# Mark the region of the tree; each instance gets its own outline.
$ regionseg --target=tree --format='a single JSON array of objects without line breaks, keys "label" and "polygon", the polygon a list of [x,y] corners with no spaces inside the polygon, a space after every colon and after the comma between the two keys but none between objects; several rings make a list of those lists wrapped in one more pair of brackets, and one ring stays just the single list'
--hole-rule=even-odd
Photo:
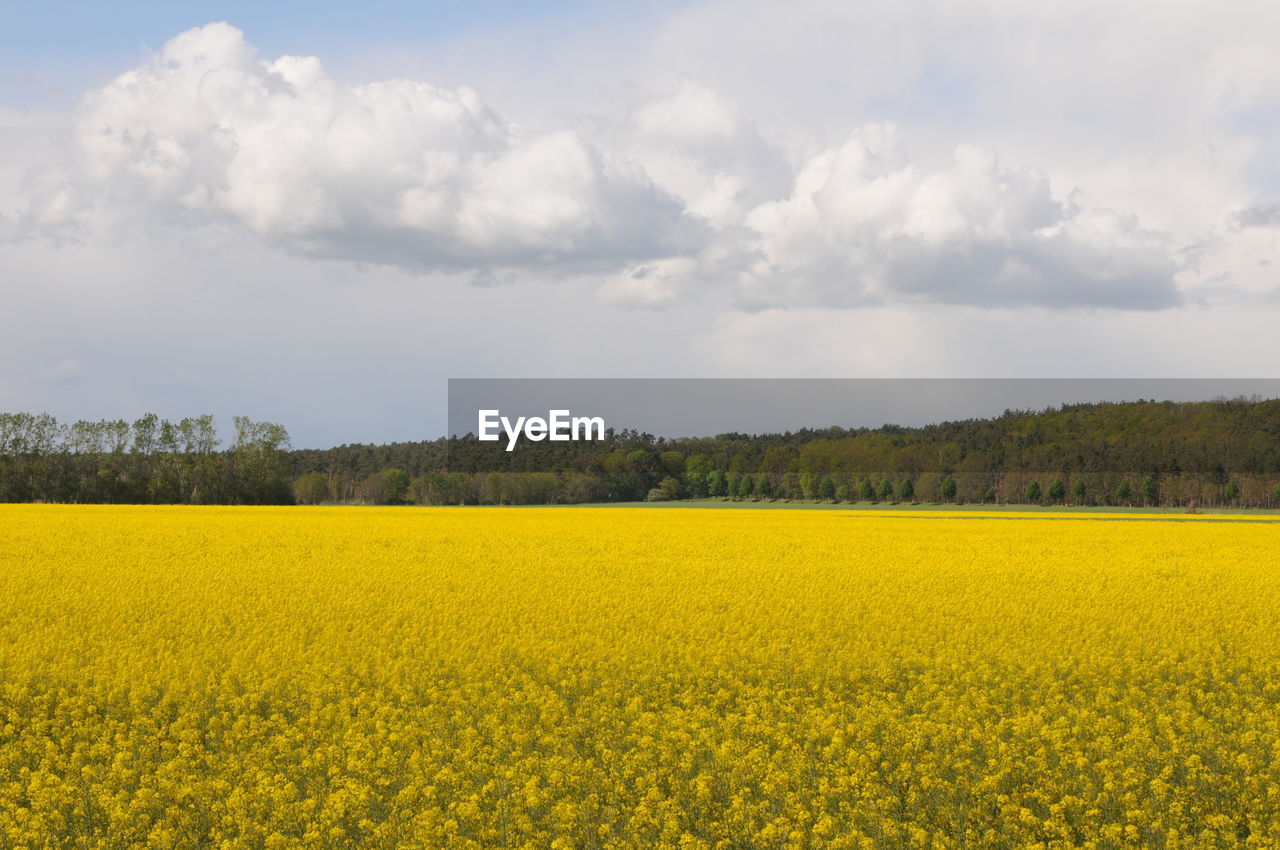
[{"label": "tree", "polygon": [[900,501],[910,501],[914,496],[914,484],[910,478],[904,478],[898,488],[898,496]]},{"label": "tree", "polygon": [[940,485],[939,491],[941,496],[944,501],[951,501],[955,499],[957,492],[957,486],[952,476],[948,474],[943,479]]},{"label": "tree", "polygon": [[818,487],[817,496],[823,500],[830,500],[834,499],[836,492],[836,484],[830,476],[824,476]]},{"label": "tree", "polygon": [[[252,504],[314,498],[314,485],[294,486],[303,475],[320,471],[327,479],[330,501],[369,500],[369,477],[397,468],[412,477],[410,500],[520,503],[572,500],[567,484],[592,501],[642,500],[668,476],[679,481],[681,498],[737,494],[741,477],[750,472],[750,497],[893,499],[904,475],[912,480],[913,498],[1022,502],[1028,478],[1043,470],[1058,469],[1041,491],[1045,503],[1157,504],[1202,499],[1221,504],[1231,483],[1236,504],[1280,504],[1280,442],[1268,439],[1280,417],[1280,399],[1263,401],[1231,400],[1199,404],[1139,402],[1130,404],[1067,405],[1056,411],[1008,413],[999,418],[916,428],[802,429],[795,433],[668,439],[627,429],[608,431],[602,440],[571,445],[533,441],[513,455],[471,436],[386,445],[349,445],[323,450],[289,450],[283,428],[238,417],[231,447],[221,447],[211,415],[171,422],[148,414],[133,421],[101,420],[62,424],[49,415],[0,413],[0,501],[45,501]],[[1100,474],[1107,469],[1148,470],[1128,478]],[[834,494],[819,491],[827,476],[836,483]],[[461,474],[457,488],[446,476]]]},{"label": "tree", "polygon": [[567,474],[564,486],[564,499],[570,503],[578,503],[601,502],[607,500],[607,489],[604,482],[596,476],[577,472]]},{"label": "tree", "polygon": [[193,504],[213,504],[224,503],[231,500],[232,493],[220,485],[220,479],[225,479],[226,463],[221,461],[214,455],[221,441],[217,438],[216,424],[211,413],[194,418],[184,418],[178,426],[182,441],[186,464],[191,469],[186,478],[186,486],[190,488],[184,499]]},{"label": "tree", "polygon": [[1236,482],[1233,480],[1228,482],[1224,490],[1224,497],[1227,502],[1234,504],[1239,497],[1240,489]]},{"label": "tree", "polygon": [[[230,453],[230,467],[223,479],[223,487],[232,497],[227,500],[248,504],[272,504],[287,503],[292,497],[285,454],[289,447],[289,436],[283,426],[268,422],[256,422],[245,416],[237,416],[233,418],[236,434]],[[197,420],[197,429],[212,428],[212,417],[207,424]],[[216,445],[210,433],[199,436],[202,441]],[[215,493],[214,501],[219,501]]]},{"label": "tree", "polygon": [[1153,476],[1147,475],[1141,483],[1141,494],[1145,502],[1149,505],[1154,505],[1158,503],[1159,494],[1156,480]]},{"label": "tree", "polygon": [[799,476],[793,472],[787,472],[782,475],[779,486],[775,490],[775,497],[780,497],[790,499],[799,498],[801,494],[799,480]]},{"label": "tree", "polygon": [[659,466],[666,477],[676,477],[684,474],[686,470],[685,458],[683,452],[677,451],[663,451],[658,456]]},{"label": "tree", "polygon": [[744,474],[738,480],[735,496],[739,499],[745,499],[749,498],[753,490],[753,481],[751,476]]},{"label": "tree", "polygon": [[491,471],[484,479],[482,494],[482,502],[489,504],[507,504],[507,496],[504,477],[498,471]]},{"label": "tree", "polygon": [[709,495],[708,477],[713,468],[709,459],[704,454],[694,454],[685,461],[685,483],[691,497],[696,498],[702,498]]},{"label": "tree", "polygon": [[765,499],[770,498],[773,492],[772,484],[767,474],[762,473],[757,476],[755,483],[754,490],[756,496]]},{"label": "tree", "polygon": [[[367,496],[370,502],[379,505],[397,505],[403,503],[409,487],[409,477],[403,470],[396,468],[388,468],[368,477],[365,484]],[[493,482],[496,489],[501,490],[507,484],[499,478]],[[491,475],[498,476],[498,472]]]},{"label": "tree", "polygon": [[802,499],[813,499],[816,494],[816,486],[815,477],[812,472],[805,471],[800,477],[800,486]]},{"label": "tree", "polygon": [[328,477],[322,472],[310,472],[299,477],[294,483],[293,488],[295,501],[299,504],[306,505],[317,505],[330,499]]},{"label": "tree", "polygon": [[469,502],[474,503],[478,500],[477,490],[472,479],[464,473],[458,472],[452,472],[445,475],[445,504],[452,504],[463,505]]},{"label": "tree", "polygon": [[1038,481],[1032,480],[1024,487],[1024,500],[1028,503],[1036,504],[1040,502],[1042,495],[1041,487]]},{"label": "tree", "polygon": [[672,476],[666,476],[659,483],[657,487],[651,489],[646,496],[646,501],[667,501],[678,499],[680,494],[680,485],[678,480]]},{"label": "tree", "polygon": [[397,468],[389,468],[380,473],[386,478],[387,486],[386,494],[388,504],[402,504],[405,500],[410,482],[409,477],[404,470]]},{"label": "tree", "polygon": [[858,484],[857,496],[860,501],[869,502],[875,500],[875,489],[872,483],[868,477],[863,477]]}]

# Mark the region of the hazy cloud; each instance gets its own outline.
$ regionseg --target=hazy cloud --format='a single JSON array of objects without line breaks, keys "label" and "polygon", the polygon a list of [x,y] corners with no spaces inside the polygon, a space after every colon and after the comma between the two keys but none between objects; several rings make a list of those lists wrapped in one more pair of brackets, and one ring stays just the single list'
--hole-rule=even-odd
[{"label": "hazy cloud", "polygon": [[67,384],[81,382],[88,377],[88,370],[80,361],[74,358],[68,358],[60,361],[41,372],[41,378],[46,382],[54,384]]},{"label": "hazy cloud", "polygon": [[1280,202],[1273,202],[1252,205],[1241,210],[1232,217],[1232,222],[1236,229],[1259,228],[1272,228],[1280,226]]}]

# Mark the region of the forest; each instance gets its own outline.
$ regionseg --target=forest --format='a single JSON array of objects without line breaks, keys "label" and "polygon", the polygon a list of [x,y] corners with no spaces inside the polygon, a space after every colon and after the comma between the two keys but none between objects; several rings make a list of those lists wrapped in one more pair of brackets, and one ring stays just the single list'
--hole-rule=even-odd
[{"label": "forest", "polygon": [[205,415],[173,422],[148,414],[131,423],[123,420],[79,421],[64,426],[49,414],[0,413],[0,502],[46,502],[140,504],[288,504],[294,502],[289,459],[289,438],[284,426],[238,416],[233,419],[235,433],[230,446],[222,449],[213,415]]},{"label": "forest", "polygon": [[715,436],[668,439],[632,430],[610,430],[601,442],[525,443],[514,453],[470,436],[401,443],[294,450],[284,426],[235,416],[231,445],[223,447],[212,415],[171,422],[149,414],[131,423],[121,420],[61,424],[49,414],[0,414],[0,502],[34,502],[233,504],[535,504],[658,501],[698,498],[848,502],[1280,507],[1280,400],[1251,398],[1195,402],[1141,401],[1074,405],[917,427],[807,429],[779,434],[726,433]]}]

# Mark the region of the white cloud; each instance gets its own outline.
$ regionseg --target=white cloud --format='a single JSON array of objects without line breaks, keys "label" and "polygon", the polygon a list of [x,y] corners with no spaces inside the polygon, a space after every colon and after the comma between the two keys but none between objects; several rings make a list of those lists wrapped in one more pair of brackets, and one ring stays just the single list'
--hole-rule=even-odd
[{"label": "white cloud", "polygon": [[1026,304],[1059,307],[1163,308],[1173,305],[1180,298],[1172,278],[1178,268],[1168,236],[1142,229],[1134,218],[1055,197],[1045,176],[1032,170],[1002,166],[993,151],[969,146],[957,147],[950,165],[932,170],[908,159],[894,126],[872,125],[852,134],[843,145],[814,156],[800,168],[792,195],[786,200],[763,204],[751,212],[746,222],[758,235],[759,258],[744,275],[745,298],[757,306],[853,306],[901,299],[995,306]]},{"label": "white cloud", "polygon": [[295,255],[386,265],[412,271],[458,271],[479,283],[593,275],[605,301],[629,307],[668,308],[702,290],[721,289],[737,307],[843,307],[892,302],[1158,309],[1178,303],[1179,242],[1128,214],[1091,205],[1083,193],[1054,191],[1045,172],[1000,164],[993,151],[960,143],[948,164],[909,158],[892,125],[871,123],[827,149],[771,139],[732,99],[689,77],[663,95],[646,98],[593,134],[567,130],[525,131],[500,117],[468,87],[444,88],[406,78],[352,86],[330,77],[315,57],[261,58],[239,30],[222,23],[182,32],[148,60],[85,97],[74,123],[75,154],[67,165],[27,171],[27,210],[8,231],[57,233],[90,228],[96,213],[176,227],[232,226]]},{"label": "white cloud", "polygon": [[[1280,5],[1262,0],[1233,0],[1223,3],[1086,0],[1044,3],[992,0],[955,4],[872,0],[857,4],[796,0],[783,9],[765,0],[709,0],[683,7],[647,45],[647,56],[632,73],[651,82],[682,73],[700,80],[753,116],[764,135],[785,147],[797,164],[840,144],[853,127],[889,120],[903,127],[918,162],[933,163],[964,142],[998,149],[1002,161],[1036,169],[1047,176],[1061,199],[1078,186],[1082,203],[1137,217],[1143,229],[1171,233],[1176,256],[1189,247],[1232,242],[1231,214],[1243,207],[1280,196],[1280,71],[1271,42],[1280,21]],[[1252,278],[1251,264],[1217,264],[1208,277],[1183,270],[1177,279],[1188,298],[1217,275]]]},{"label": "white cloud", "polygon": [[748,210],[760,203],[786,196],[793,176],[783,153],[761,137],[754,125],[718,92],[686,78],[672,94],[647,101],[633,111],[618,143],[627,154],[635,158],[658,183],[684,201],[690,211],[720,226],[740,223]]},{"label": "white cloud", "polygon": [[226,24],[211,24],[179,35],[148,61],[87,96],[75,120],[86,189],[113,207],[141,207],[158,216],[230,220],[273,243],[302,254],[393,264],[412,269],[606,262],[666,255],[697,236],[678,203],[656,188],[639,167],[601,152],[572,132],[526,133],[500,119],[468,88],[446,89],[407,79],[348,87],[332,79],[313,56],[262,60],[240,31]]}]

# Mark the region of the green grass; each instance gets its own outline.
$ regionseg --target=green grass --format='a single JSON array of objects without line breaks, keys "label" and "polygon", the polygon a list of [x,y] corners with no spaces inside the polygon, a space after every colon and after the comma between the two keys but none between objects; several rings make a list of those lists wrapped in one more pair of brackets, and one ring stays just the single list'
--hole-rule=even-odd
[{"label": "green grass", "polygon": [[[602,507],[752,509],[762,510],[779,509],[866,511],[925,511],[1051,513],[1109,514],[1113,513],[1138,514],[1186,514],[1185,507],[1152,507],[1088,506],[1005,504],[951,504],[870,502],[838,503],[799,500],[739,501],[724,499],[689,499],[660,502],[613,502],[563,506]],[[1251,515],[1280,514],[1280,510],[1256,508],[1197,508],[1196,514],[1246,514]]]}]

